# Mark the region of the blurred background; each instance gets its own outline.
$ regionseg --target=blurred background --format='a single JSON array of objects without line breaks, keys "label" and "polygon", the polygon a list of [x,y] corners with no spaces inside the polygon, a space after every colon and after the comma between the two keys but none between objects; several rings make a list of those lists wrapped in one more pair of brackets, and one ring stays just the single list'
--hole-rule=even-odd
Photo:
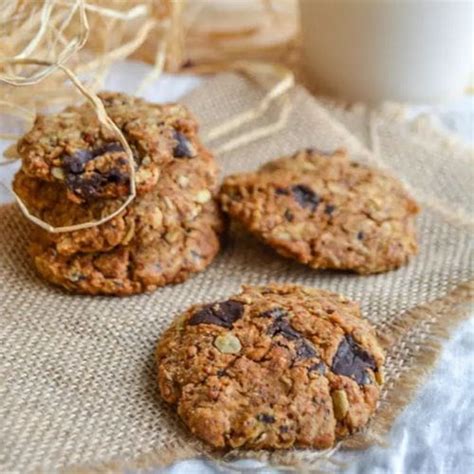
[{"label": "blurred background", "polygon": [[[56,104],[71,97],[71,84],[50,64],[58,62],[67,65],[93,91],[103,88],[111,67],[125,58],[147,62],[154,67],[135,90],[138,94],[164,71],[172,73],[202,74],[238,68],[238,61],[272,62],[289,68],[298,80],[312,91],[350,101],[376,103],[388,100],[416,103],[438,103],[472,92],[471,80],[473,60],[473,2],[469,0],[76,0],[0,0],[0,80],[0,93],[6,103],[34,111],[43,103]],[[12,84],[30,84],[30,89],[8,88]],[[44,62],[32,65],[31,59]]]}]

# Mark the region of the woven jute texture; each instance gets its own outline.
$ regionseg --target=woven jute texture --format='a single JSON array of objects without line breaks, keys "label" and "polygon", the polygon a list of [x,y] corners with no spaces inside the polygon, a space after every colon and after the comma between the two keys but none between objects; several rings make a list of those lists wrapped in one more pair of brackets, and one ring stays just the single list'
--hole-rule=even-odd
[{"label": "woven jute texture", "polygon": [[[174,316],[190,304],[222,299],[238,291],[241,283],[291,282],[334,290],[361,302],[364,315],[375,325],[387,349],[386,384],[378,411],[367,431],[352,438],[347,445],[360,447],[383,438],[398,412],[407,404],[430,367],[434,364],[441,343],[455,323],[468,316],[472,274],[471,224],[473,168],[472,153],[437,132],[410,124],[394,114],[342,109],[316,100],[300,87],[291,94],[292,110],[286,129],[218,157],[223,175],[243,170],[252,170],[265,161],[310,145],[327,151],[344,145],[355,160],[379,164],[400,177],[420,199],[423,210],[417,222],[421,253],[406,267],[386,274],[362,277],[350,274],[314,271],[281,257],[248,236],[231,231],[225,248],[208,270],[179,285],[166,287],[151,294],[122,298],[73,296],[38,279],[26,252],[30,228],[15,206],[0,207],[0,472],[13,473],[72,471],[121,472],[127,467],[159,466],[179,458],[207,452],[205,447],[191,438],[176,416],[159,400],[152,352],[159,337]],[[262,96],[262,89],[248,80],[234,75],[224,75],[211,79],[184,100],[202,122],[203,134],[224,120],[255,105]],[[240,453],[267,458],[280,464],[302,462],[314,466],[320,459],[320,453],[309,451],[286,453]],[[279,115],[277,105],[248,128],[269,124]]]}]

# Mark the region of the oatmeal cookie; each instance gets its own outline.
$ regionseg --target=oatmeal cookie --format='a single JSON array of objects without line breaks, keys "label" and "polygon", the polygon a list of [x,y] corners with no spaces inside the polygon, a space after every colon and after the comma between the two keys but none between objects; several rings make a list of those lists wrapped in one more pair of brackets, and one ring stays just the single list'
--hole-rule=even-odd
[{"label": "oatmeal cookie", "polygon": [[256,172],[230,176],[224,182],[220,196],[223,209],[251,232],[284,256],[292,258],[313,268],[349,270],[362,274],[378,273],[394,269],[408,262],[409,258],[418,251],[414,227],[414,217],[419,211],[418,205],[406,192],[398,181],[375,169],[350,161],[343,150],[325,154],[312,149],[307,149],[290,156],[266,164]]},{"label": "oatmeal cookie", "polygon": [[241,293],[227,300],[189,308],[165,333],[157,346],[156,355],[160,393],[165,401],[173,405],[184,422],[195,435],[215,447],[262,449],[301,447],[324,448],[332,446],[337,440],[364,426],[375,409],[383,379],[384,354],[369,323],[360,317],[359,305],[342,296],[328,291],[291,285],[270,284],[262,287],[245,286]]},{"label": "oatmeal cookie", "polygon": [[[217,169],[211,154],[201,149],[200,154],[195,160],[175,160],[163,166],[160,178],[154,189],[145,195],[137,197],[126,210],[110,221],[100,226],[68,233],[52,234],[35,227],[30,250],[39,273],[46,279],[71,291],[90,294],[126,295],[152,290],[160,286],[183,281],[191,274],[202,270],[208,266],[220,249],[220,236],[223,230],[222,215],[214,197],[216,189]],[[19,173],[15,180],[15,188],[40,216],[56,225],[69,225],[99,217],[108,213],[111,202],[101,201],[89,204],[75,204],[61,198],[63,191],[54,183],[43,183]]]},{"label": "oatmeal cookie", "polygon": [[145,224],[136,225],[132,239],[115,246],[109,251],[67,254],[60,254],[56,246],[44,238],[45,234],[41,233],[33,240],[30,249],[36,268],[45,279],[76,293],[124,296],[153,290],[161,286],[184,281],[192,274],[203,270],[210,264],[220,249],[220,237],[223,227],[219,208],[214,199],[210,199],[202,204],[197,215],[185,217],[176,222],[166,222],[166,218],[156,206],[150,214],[144,213]]},{"label": "oatmeal cookie", "polygon": [[[95,112],[89,104],[72,106],[57,114],[38,116],[31,130],[19,140],[17,148],[22,161],[22,169],[29,176],[63,185],[67,191],[67,198],[78,203],[99,198],[116,198],[129,194],[130,172],[127,155],[115,134],[100,124]],[[150,190],[157,183],[162,165],[174,159],[191,159],[196,156],[199,143],[197,136],[197,123],[184,106],[177,104],[152,104],[138,98],[119,93],[104,92],[99,95],[109,116],[123,133],[133,152],[135,163],[137,193],[142,194]]]},{"label": "oatmeal cookie", "polygon": [[[191,160],[174,160],[162,166],[161,176],[154,188],[147,193],[139,196],[122,212],[111,220],[99,226],[65,233],[49,233],[38,228],[36,232],[45,243],[49,243],[59,255],[70,256],[78,252],[87,253],[108,251],[119,245],[128,245],[138,234],[143,241],[146,235],[151,235],[153,240],[183,230],[185,222],[190,222],[199,215],[204,204],[213,198],[216,191],[218,170],[212,155],[203,148],[199,148],[197,156]],[[13,188],[34,215],[56,227],[64,227],[97,220],[112,213],[122,204],[122,200],[98,200],[82,203],[71,202],[66,197],[66,191],[62,185],[30,177],[20,170],[14,178]]]}]

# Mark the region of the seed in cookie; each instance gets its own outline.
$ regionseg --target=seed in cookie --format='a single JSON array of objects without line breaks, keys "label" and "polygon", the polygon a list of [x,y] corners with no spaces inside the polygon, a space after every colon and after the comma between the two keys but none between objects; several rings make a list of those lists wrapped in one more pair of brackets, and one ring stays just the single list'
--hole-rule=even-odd
[{"label": "seed in cookie", "polygon": [[235,220],[282,255],[296,260],[313,268],[347,270],[363,274],[377,273],[395,269],[407,263],[417,251],[414,221],[419,208],[397,180],[378,170],[351,161],[342,149],[330,154],[322,154],[312,148],[268,163],[253,173],[246,173],[227,177],[222,186],[220,196],[223,209]]},{"label": "seed in cookie", "polygon": [[308,448],[326,448],[365,425],[374,411],[380,392],[380,385],[360,379],[361,373],[374,380],[382,371],[384,355],[369,323],[361,318],[358,305],[335,293],[292,285],[271,284],[259,287],[246,286],[241,293],[221,302],[193,307],[179,317],[180,324],[174,324],[167,330],[158,344],[156,354],[159,387],[162,397],[175,408],[192,433],[213,446],[221,448],[270,449],[299,447]]},{"label": "seed in cookie", "polygon": [[343,420],[349,411],[349,404],[346,392],[343,390],[335,390],[332,394],[333,405],[334,409],[334,415],[337,420]]},{"label": "seed in cookie", "polygon": [[240,341],[237,337],[230,333],[226,333],[217,337],[214,342],[215,347],[222,353],[229,354],[234,354],[239,353],[242,347]]}]

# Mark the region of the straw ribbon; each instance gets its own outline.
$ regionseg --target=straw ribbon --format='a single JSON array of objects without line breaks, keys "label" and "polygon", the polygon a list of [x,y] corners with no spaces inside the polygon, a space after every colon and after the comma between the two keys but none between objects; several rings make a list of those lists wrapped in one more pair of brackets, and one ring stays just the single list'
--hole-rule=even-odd
[{"label": "straw ribbon", "polygon": [[[109,221],[126,209],[136,196],[135,168],[135,164],[131,148],[120,130],[107,114],[103,105],[99,98],[84,86],[71,70],[61,64],[53,65],[63,71],[69,78],[74,85],[89,102],[94,109],[100,122],[116,134],[118,139],[123,147],[128,159],[130,174],[130,187],[129,194],[126,199],[119,208],[112,213],[104,217],[99,220],[70,226],[56,227],[49,224],[31,213],[18,195],[13,190],[12,192],[22,212],[29,220],[50,233],[59,233],[70,232],[95,227],[105,223]],[[47,61],[32,59],[17,59],[7,61],[16,64],[32,64],[50,67],[54,64]],[[5,60],[0,60],[0,63],[5,62]]]}]

